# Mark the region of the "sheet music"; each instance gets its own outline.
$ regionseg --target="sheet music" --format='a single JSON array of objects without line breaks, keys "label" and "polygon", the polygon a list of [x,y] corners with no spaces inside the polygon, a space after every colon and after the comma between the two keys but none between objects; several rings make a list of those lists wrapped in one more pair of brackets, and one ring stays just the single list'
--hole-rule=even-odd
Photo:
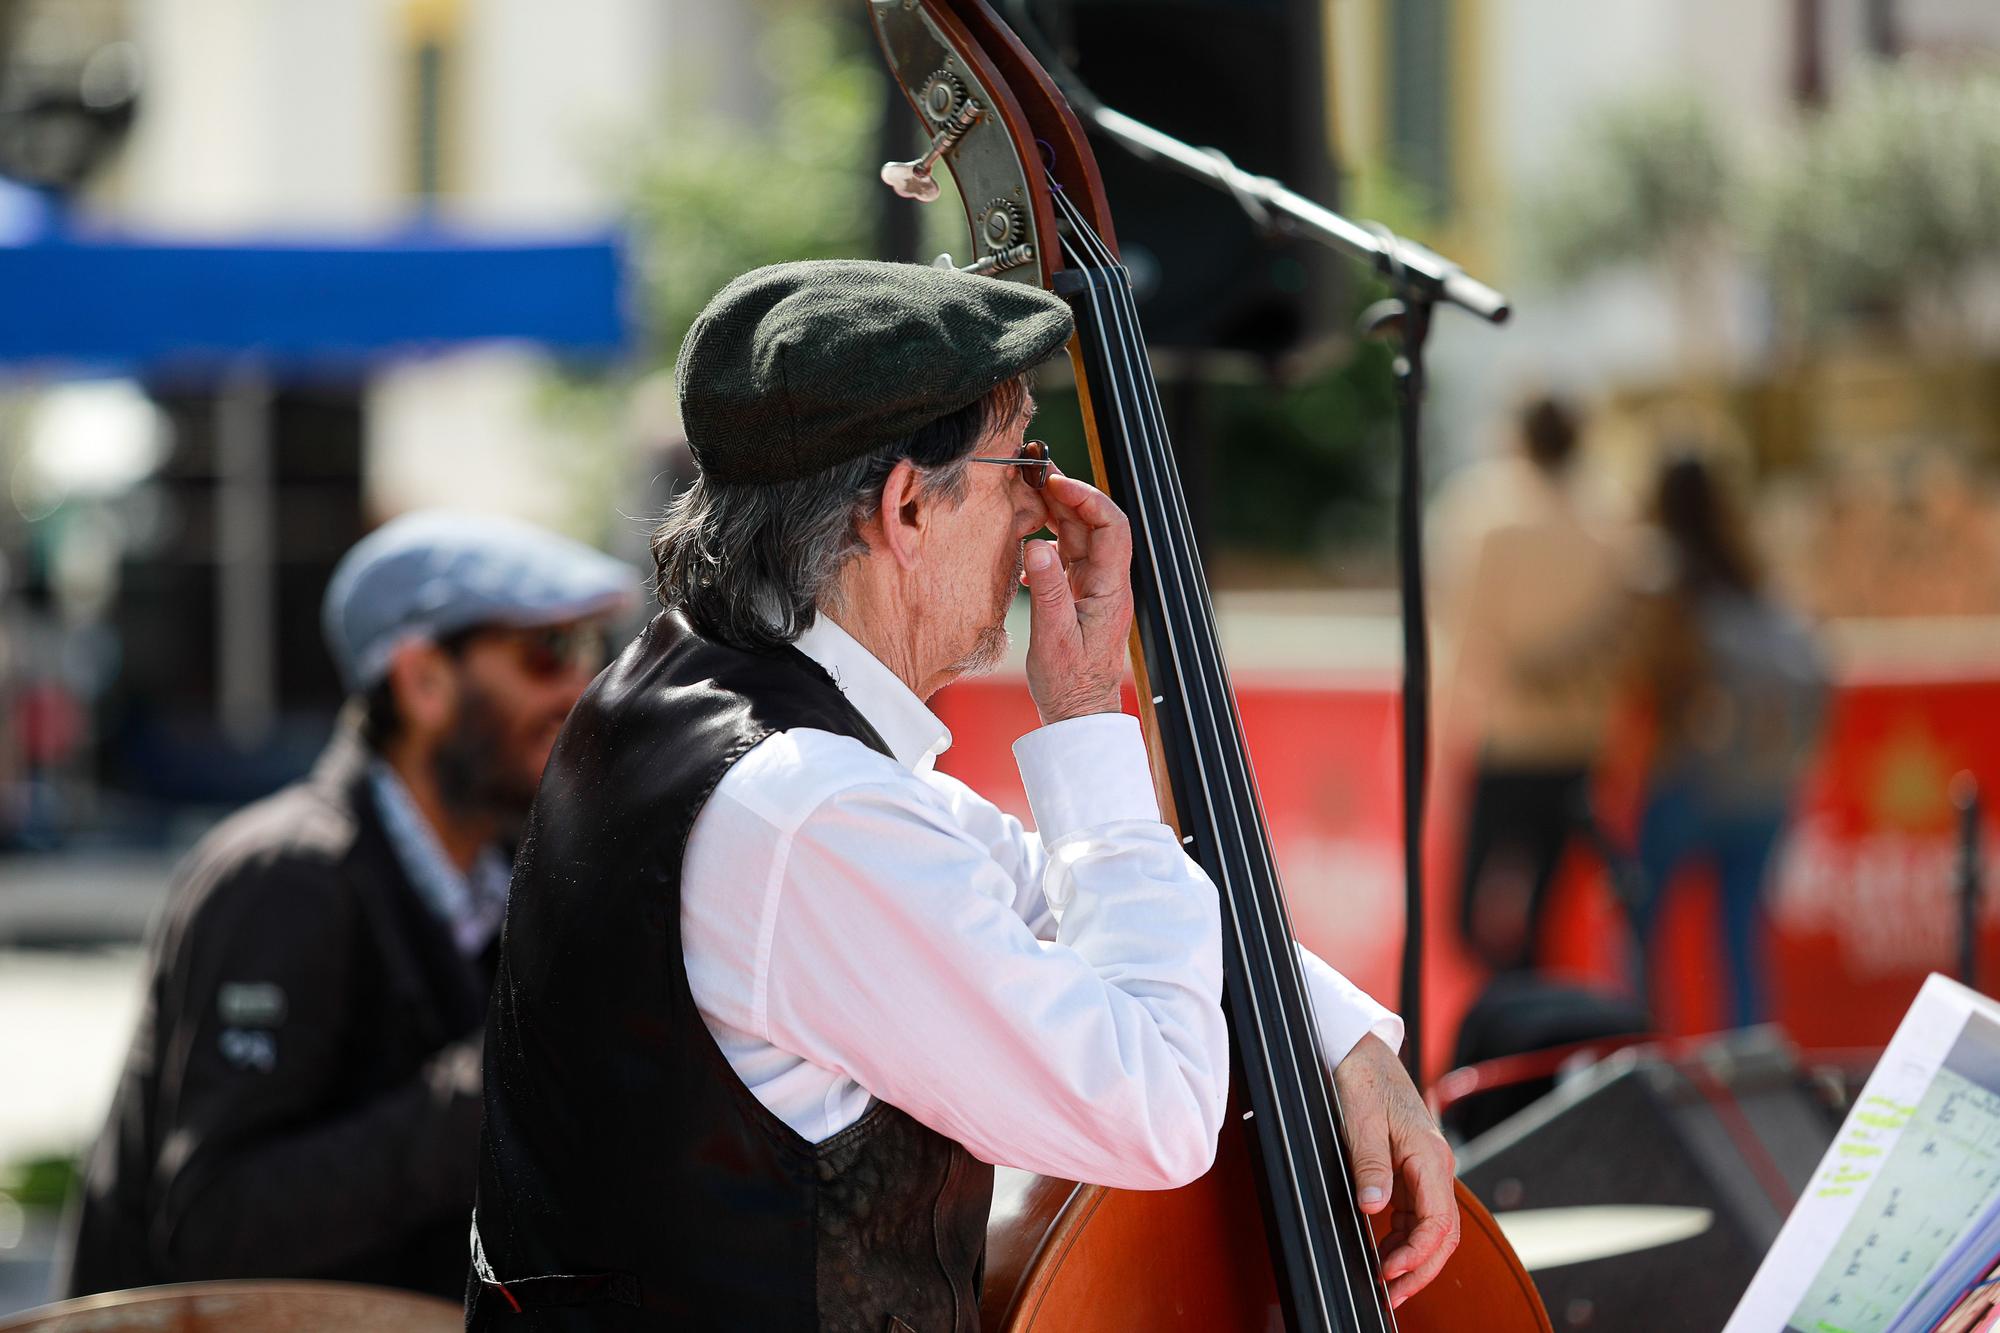
[{"label": "sheet music", "polygon": [[2000,1005],[1943,977],[1928,978],[1727,1326],[1726,1333],[1885,1333],[1933,1269],[2000,1196]]},{"label": "sheet music", "polygon": [[[1865,1190],[1865,1195],[1788,1324],[1801,1333],[1882,1333],[1962,1234],[1986,1211],[2000,1187],[2000,1085],[2000,1070],[2000,1025],[1974,1012],[1918,1106],[1899,1105],[1880,1098],[1857,1107],[1859,1131],[1837,1141],[1839,1183],[1815,1184],[1816,1190]],[[1894,1148],[1885,1151],[1881,1143],[1894,1135]]]}]

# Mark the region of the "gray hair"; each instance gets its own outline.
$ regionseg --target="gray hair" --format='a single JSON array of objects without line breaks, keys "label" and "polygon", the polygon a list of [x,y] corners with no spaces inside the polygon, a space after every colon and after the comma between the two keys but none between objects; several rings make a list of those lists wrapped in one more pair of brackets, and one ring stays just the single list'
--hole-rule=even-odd
[{"label": "gray hair", "polygon": [[660,603],[683,611],[703,634],[740,648],[770,652],[799,638],[826,604],[842,566],[865,548],[861,530],[879,507],[883,486],[896,465],[907,458],[917,466],[927,492],[954,506],[964,498],[966,459],[992,429],[1013,419],[1027,394],[1019,378],[1007,381],[973,403],[924,426],[905,439],[806,479],[772,484],[715,483],[702,476],[672,501],[652,541]]}]

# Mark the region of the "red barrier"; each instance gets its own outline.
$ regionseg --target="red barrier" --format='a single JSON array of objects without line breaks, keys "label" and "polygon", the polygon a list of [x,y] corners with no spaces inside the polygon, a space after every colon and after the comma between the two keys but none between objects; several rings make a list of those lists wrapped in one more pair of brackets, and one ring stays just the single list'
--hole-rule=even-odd
[{"label": "red barrier", "polygon": [[[1909,679],[1849,683],[1837,691],[1826,743],[1779,856],[1771,897],[1773,1002],[1777,1019],[1808,1049],[1883,1045],[1927,972],[1955,968],[1954,819],[1946,788],[1954,772],[1972,770],[1993,802],[2000,802],[2000,679]],[[1317,686],[1245,676],[1238,699],[1300,938],[1385,1002],[1394,1004],[1402,922],[1395,749],[1396,702],[1389,682]],[[1448,769],[1433,786],[1427,900],[1430,910],[1428,1061],[1441,1073],[1460,1018],[1485,978],[1456,940],[1456,864],[1464,772]],[[1678,1035],[1715,1029],[1724,1022],[1727,983],[1707,874],[1692,869],[1676,888],[1662,924],[1656,1001],[1660,1030]],[[1036,721],[1022,682],[999,677],[954,685],[935,702],[956,740],[942,765],[1024,817],[1025,803],[1008,746]],[[1622,917],[1586,853],[1573,853],[1554,893],[1541,949],[1546,965],[1622,989],[1629,971],[1629,939]],[[1989,867],[1979,933],[1982,980],[2000,979],[2000,869]],[[1604,786],[1611,810],[1628,818],[1636,787],[1629,762],[1609,764]]]}]

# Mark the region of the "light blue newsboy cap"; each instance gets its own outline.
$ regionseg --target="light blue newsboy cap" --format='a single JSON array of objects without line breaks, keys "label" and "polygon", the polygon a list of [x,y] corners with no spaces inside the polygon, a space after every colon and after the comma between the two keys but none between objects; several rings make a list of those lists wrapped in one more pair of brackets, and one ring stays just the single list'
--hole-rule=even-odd
[{"label": "light blue newsboy cap", "polygon": [[322,627],[345,686],[354,693],[368,690],[383,678],[396,647],[412,639],[437,639],[479,624],[533,626],[616,612],[634,602],[639,579],[629,566],[588,546],[521,521],[493,515],[431,510],[409,513],[388,522],[358,542],[338,563],[328,584],[322,608]]}]

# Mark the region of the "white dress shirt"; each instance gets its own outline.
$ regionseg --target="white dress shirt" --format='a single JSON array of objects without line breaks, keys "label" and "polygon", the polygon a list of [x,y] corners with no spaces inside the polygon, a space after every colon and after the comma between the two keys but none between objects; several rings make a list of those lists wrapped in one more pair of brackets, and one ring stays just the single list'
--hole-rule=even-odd
[{"label": "white dress shirt", "polygon": [[[681,917],[688,978],[696,1005],[731,1066],[758,1100],[809,1142],[821,1142],[857,1121],[879,1097],[995,1164],[1124,1188],[1169,1188],[1199,1176],[1211,1162],[1226,1103],[1229,1057],[1222,1009],[1219,904],[1215,889],[1161,821],[1136,718],[1102,713],[1033,730],[1013,747],[1040,836],[934,766],[951,739],[939,719],[884,665],[824,614],[796,645],[827,671],[894,753],[887,757],[848,737],[806,728],[770,736],[728,770],[693,825],[683,866]],[[1336,1063],[1366,1032],[1399,1046],[1402,1022],[1317,958],[1301,950],[1325,1052]]]}]

